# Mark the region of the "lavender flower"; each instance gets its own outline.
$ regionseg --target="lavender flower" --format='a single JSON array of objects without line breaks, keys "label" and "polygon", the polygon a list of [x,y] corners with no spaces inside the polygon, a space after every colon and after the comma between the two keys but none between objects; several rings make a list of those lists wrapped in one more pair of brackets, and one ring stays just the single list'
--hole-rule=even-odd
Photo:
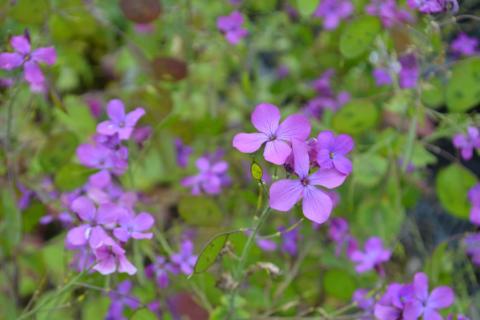
[{"label": "lavender flower", "polygon": [[161,289],[168,287],[169,283],[169,278],[168,274],[175,272],[174,266],[167,262],[166,258],[162,256],[158,256],[153,263],[147,266],[145,270],[147,277],[151,278],[155,278],[157,284]]},{"label": "lavender flower", "polygon": [[120,140],[128,140],[130,137],[137,122],[145,113],[144,108],[137,108],[126,115],[125,111],[125,107],[122,101],[118,99],[113,99],[108,102],[107,107],[107,113],[110,119],[100,123],[99,123],[97,127],[97,132],[103,135],[110,136],[117,134]]},{"label": "lavender flower", "polygon": [[8,52],[0,53],[0,69],[11,70],[16,68],[23,67],[25,80],[30,84],[30,87],[33,92],[43,92],[45,89],[45,78],[42,71],[39,66],[39,63],[44,63],[48,65],[51,65],[55,63],[57,58],[55,49],[52,47],[42,47],[32,51],[29,37],[27,33],[26,35],[13,36],[9,42],[15,51],[13,52]]},{"label": "lavender flower", "polygon": [[352,163],[346,156],[354,147],[354,141],[349,135],[342,134],[335,137],[334,133],[330,131],[323,131],[318,136],[316,146],[315,146],[317,155],[316,160],[320,168],[329,169],[333,168],[342,174],[349,175],[352,170]]},{"label": "lavender flower", "polygon": [[186,239],[181,242],[180,251],[171,255],[171,260],[174,266],[183,273],[189,275],[193,273],[193,269],[197,260],[197,256],[193,252],[194,248],[193,244],[190,240]]},{"label": "lavender flower", "polygon": [[480,148],[480,133],[478,128],[472,127],[467,127],[467,135],[461,134],[456,134],[453,138],[453,144],[456,148],[461,150],[461,155],[464,160],[470,160],[473,156],[473,150]]},{"label": "lavender flower", "polygon": [[187,145],[183,144],[182,140],[178,138],[174,140],[175,147],[177,164],[179,167],[184,168],[187,166],[189,158],[193,150],[193,148]]},{"label": "lavender flower", "polygon": [[350,234],[349,229],[348,223],[345,219],[341,218],[335,218],[330,221],[327,237],[336,244],[335,252],[338,257],[345,248],[346,250],[347,257],[351,257],[352,253],[356,251],[358,246],[356,239]]},{"label": "lavender flower", "polygon": [[151,239],[154,235],[151,233],[144,233],[153,226],[154,222],[153,217],[149,213],[143,212],[136,215],[132,212],[126,211],[123,215],[118,218],[119,227],[116,228],[112,231],[117,239],[123,242],[127,242],[130,238],[137,239]]},{"label": "lavender flower", "polygon": [[323,25],[326,30],[332,30],[337,28],[341,21],[349,17],[353,12],[354,8],[350,0],[321,0],[313,15],[314,17],[323,18]]},{"label": "lavender flower", "polygon": [[393,283],[388,286],[385,293],[374,306],[374,314],[377,319],[382,320],[390,320],[409,319],[404,317],[404,310],[406,306],[406,302],[410,300],[413,295],[413,289],[411,285],[406,285],[397,283]]},{"label": "lavender flower", "polygon": [[310,133],[310,124],[307,118],[302,115],[289,115],[280,125],[280,112],[277,107],[271,104],[262,103],[257,106],[252,114],[251,119],[253,125],[260,132],[256,133],[240,133],[236,135],[233,140],[233,146],[242,153],[252,153],[256,151],[265,143],[264,158],[269,162],[279,165],[284,164],[291,152],[291,143],[293,139],[305,140]]},{"label": "lavender flower", "polygon": [[235,45],[239,43],[242,39],[248,35],[248,31],[242,27],[244,22],[244,18],[242,14],[238,11],[233,11],[230,15],[222,16],[217,19],[217,26],[220,31],[225,35],[225,37],[230,44]]},{"label": "lavender flower", "polygon": [[278,228],[278,230],[281,234],[282,239],[281,248],[282,252],[283,252],[291,256],[296,256],[298,253],[298,248],[297,244],[301,239],[301,235],[299,232],[298,228],[294,228],[294,229],[288,231],[285,227],[282,226]]},{"label": "lavender flower", "polygon": [[410,53],[411,54],[406,54],[400,57],[399,60],[401,67],[399,74],[399,83],[401,88],[403,89],[416,88],[419,76],[419,68],[417,59],[414,54]]},{"label": "lavender flower", "polygon": [[125,250],[115,243],[111,238],[107,236],[95,247],[94,252],[96,260],[96,264],[92,268],[97,271],[103,275],[107,275],[116,272],[115,271],[129,273],[127,274],[131,275],[135,274],[137,270],[125,256]]},{"label": "lavender flower", "polygon": [[364,251],[357,250],[351,254],[351,260],[357,264],[355,268],[358,273],[366,272],[374,269],[378,272],[382,273],[381,265],[389,260],[391,256],[391,251],[383,247],[383,244],[381,239],[377,237],[370,237],[366,242],[364,247]]},{"label": "lavender flower", "polygon": [[132,281],[126,280],[117,285],[117,288],[109,293],[109,295],[111,302],[107,313],[106,318],[112,320],[127,319],[123,316],[124,308],[127,307],[134,310],[140,307],[140,301],[136,298],[130,295],[131,290],[133,286]]},{"label": "lavender flower", "polygon": [[480,233],[476,233],[476,234],[469,235],[465,237],[464,242],[466,246],[466,253],[470,256],[472,260],[475,265],[480,266]]},{"label": "lavender flower", "polygon": [[433,13],[438,13],[450,10],[450,11],[454,12],[458,11],[459,7],[457,0],[407,0],[408,5],[413,9],[416,9],[422,13],[432,14]]},{"label": "lavender flower", "polygon": [[413,18],[407,10],[397,8],[396,0],[371,0],[370,4],[366,6],[365,11],[370,15],[374,16],[378,16],[381,20],[383,25],[387,28],[391,28],[396,24],[412,22]]},{"label": "lavender flower", "polygon": [[464,33],[460,33],[452,42],[451,45],[451,49],[453,52],[458,54],[462,56],[471,56],[476,54],[477,53],[477,49],[479,42],[477,38],[471,37]]},{"label": "lavender flower", "polygon": [[388,85],[392,84],[392,79],[388,70],[389,69],[381,68],[376,68],[373,72],[373,76],[375,79],[376,85],[379,86]]},{"label": "lavender flower", "polygon": [[476,225],[480,225],[480,184],[477,184],[471,188],[468,192],[468,197],[469,201],[471,204],[470,217],[470,221]]},{"label": "lavender flower", "polygon": [[196,175],[187,177],[181,181],[181,186],[192,188],[191,193],[194,195],[198,195],[204,192],[207,194],[215,195],[220,193],[222,188],[230,183],[227,175],[228,163],[224,161],[217,161],[213,162],[208,156],[203,156],[196,160],[196,166],[200,172]]},{"label": "lavender flower", "polygon": [[352,300],[358,307],[364,311],[363,315],[358,319],[361,320],[373,320],[374,318],[374,310],[375,300],[373,297],[369,297],[369,290],[367,289],[358,289],[353,293]]}]

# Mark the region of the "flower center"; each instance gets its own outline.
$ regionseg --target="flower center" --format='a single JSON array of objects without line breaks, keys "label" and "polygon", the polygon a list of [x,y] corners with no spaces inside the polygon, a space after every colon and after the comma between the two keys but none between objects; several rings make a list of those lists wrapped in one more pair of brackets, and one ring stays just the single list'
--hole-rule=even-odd
[{"label": "flower center", "polygon": [[303,179],[302,177],[301,182],[303,186],[307,186],[309,185],[309,181],[307,177],[304,178]]},{"label": "flower center", "polygon": [[278,137],[274,134],[270,134],[268,138],[270,142],[271,141],[278,139],[276,138]]},{"label": "flower center", "polygon": [[330,159],[332,159],[333,160],[335,156],[335,153],[334,152],[330,152],[329,155]]},{"label": "flower center", "polygon": [[124,128],[126,125],[124,121],[122,121],[119,123],[119,127],[121,128]]}]

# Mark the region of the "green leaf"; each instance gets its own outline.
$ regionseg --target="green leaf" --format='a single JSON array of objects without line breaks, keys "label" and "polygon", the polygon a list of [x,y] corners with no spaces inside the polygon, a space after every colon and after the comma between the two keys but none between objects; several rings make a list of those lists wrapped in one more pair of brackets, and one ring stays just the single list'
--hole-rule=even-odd
[{"label": "green leaf", "polygon": [[453,164],[443,169],[438,174],[436,180],[436,192],[439,199],[444,208],[448,210],[451,213],[458,217],[468,219],[469,216],[470,206],[467,196],[468,191],[476,184],[476,178],[471,172],[456,164]]},{"label": "green leaf", "polygon": [[301,15],[305,17],[311,16],[317,7],[319,3],[319,1],[317,0],[297,0],[297,7]]},{"label": "green leaf", "polygon": [[134,312],[133,315],[128,319],[135,320],[157,320],[158,318],[154,313],[149,310],[144,308]]},{"label": "green leaf", "polygon": [[381,31],[381,24],[377,18],[369,16],[365,16],[355,20],[348,25],[342,33],[340,39],[340,51],[344,57],[350,59],[355,58],[365,53],[369,50],[376,36]]},{"label": "green leaf", "polygon": [[323,287],[328,296],[334,297],[341,300],[345,301],[349,301],[351,298],[353,293],[356,288],[355,283],[355,279],[349,274],[345,270],[339,269],[331,269],[326,272],[324,276]]},{"label": "green leaf", "polygon": [[377,123],[379,117],[379,113],[376,107],[371,102],[363,100],[356,100],[344,105],[335,115],[333,119],[333,126],[335,130],[341,133],[345,133],[355,135],[363,132],[374,127]]},{"label": "green leaf", "polygon": [[453,67],[451,76],[446,91],[446,100],[448,109],[453,112],[463,112],[469,110],[480,102],[480,58],[474,56],[473,58],[462,60]]},{"label": "green leaf", "polygon": [[257,163],[255,162],[253,162],[250,169],[252,177],[256,180],[262,180],[263,174],[263,170],[261,166]]},{"label": "green leaf", "polygon": [[206,272],[215,262],[218,256],[228,240],[231,235],[240,232],[240,230],[235,230],[237,231],[232,231],[220,234],[215,236],[207,243],[198,257],[194,269],[194,273],[199,273]]},{"label": "green leaf", "polygon": [[197,226],[218,226],[222,220],[223,217],[221,212],[214,200],[210,198],[199,197],[193,196],[187,196],[180,199],[178,209],[181,217],[189,224]]},{"label": "green leaf", "polygon": [[88,179],[90,175],[96,172],[96,170],[87,168],[78,164],[70,163],[63,166],[56,172],[54,181],[57,188],[61,191],[71,191],[84,185]]},{"label": "green leaf", "polygon": [[3,234],[1,242],[4,244],[6,251],[10,253],[20,242],[21,238],[22,222],[21,213],[16,204],[15,194],[8,188],[4,188],[1,195],[2,196],[3,222]]},{"label": "green leaf", "polygon": [[69,130],[75,133],[80,140],[83,140],[95,132],[96,123],[92,116],[88,107],[85,103],[78,98],[73,96],[68,96],[64,99],[64,103],[67,113],[65,113],[59,109],[55,109],[55,114],[61,124],[62,123]]},{"label": "green leaf", "polygon": [[50,8],[49,1],[45,0],[37,0],[33,1],[29,0],[21,0],[17,1],[12,6],[10,12],[11,17],[22,23],[29,24],[40,24],[46,20],[47,16]]},{"label": "green leaf", "polygon": [[90,297],[84,304],[82,308],[82,320],[88,320],[97,318],[101,315],[106,315],[110,304],[110,300],[107,296],[99,295],[98,296]]},{"label": "green leaf", "polygon": [[448,242],[443,242],[435,248],[433,253],[426,262],[425,267],[425,271],[428,276],[431,283],[436,286],[441,285],[450,285],[452,278],[451,274],[453,270],[453,264],[452,262],[456,260],[448,250]]},{"label": "green leaf", "polygon": [[73,133],[67,132],[62,132],[49,137],[47,142],[41,150],[38,155],[40,164],[46,172],[51,173],[56,171],[60,167],[69,161],[72,157],[77,147],[78,141],[76,137]]},{"label": "green leaf", "polygon": [[423,83],[421,93],[421,100],[426,106],[430,107],[435,108],[439,107],[445,103],[445,87],[439,79],[435,78],[428,82]]},{"label": "green leaf", "polygon": [[384,158],[378,155],[374,154],[363,154],[354,157],[353,162],[353,177],[356,183],[360,184],[364,186],[372,187],[379,183],[382,178],[385,174],[387,170],[388,166],[388,161]]}]

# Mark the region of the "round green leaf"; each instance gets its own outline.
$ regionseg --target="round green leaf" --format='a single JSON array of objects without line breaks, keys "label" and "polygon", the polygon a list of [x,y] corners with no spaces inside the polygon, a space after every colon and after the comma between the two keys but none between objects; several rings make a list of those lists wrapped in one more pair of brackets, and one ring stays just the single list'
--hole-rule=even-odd
[{"label": "round green leaf", "polygon": [[468,190],[476,184],[476,178],[471,172],[456,164],[453,164],[443,169],[438,174],[436,180],[436,193],[443,207],[456,216],[467,219],[469,217],[470,205],[467,196]]},{"label": "round green leaf", "polygon": [[377,108],[370,102],[361,100],[353,101],[343,106],[335,115],[333,119],[333,126],[335,130],[342,133],[353,134],[353,135],[358,134],[374,127],[378,120],[379,116]]},{"label": "round green leaf", "polygon": [[348,25],[343,32],[340,38],[340,51],[344,57],[350,59],[355,58],[367,52],[370,48],[376,36],[381,29],[381,24],[377,18],[369,16],[365,16],[355,20]]},{"label": "round green leaf", "polygon": [[325,273],[323,285],[324,289],[328,296],[331,296],[341,300],[348,301],[350,300],[353,293],[356,288],[354,278],[344,270],[338,269],[331,269]]},{"label": "round green leaf", "polygon": [[181,217],[189,224],[197,226],[218,226],[222,220],[222,214],[214,200],[208,198],[192,196],[187,196],[180,200],[178,209]]},{"label": "round green leaf", "polygon": [[447,106],[450,111],[457,112],[463,112],[469,110],[480,102],[480,58],[476,57],[464,60],[457,63],[453,68],[451,77],[447,86],[446,97]]}]

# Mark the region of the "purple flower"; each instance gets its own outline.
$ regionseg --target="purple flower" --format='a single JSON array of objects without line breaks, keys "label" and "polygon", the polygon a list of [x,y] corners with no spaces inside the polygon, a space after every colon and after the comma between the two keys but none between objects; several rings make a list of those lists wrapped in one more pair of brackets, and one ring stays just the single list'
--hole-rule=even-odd
[{"label": "purple flower", "polygon": [[413,9],[416,9],[422,13],[427,13],[429,14],[433,13],[437,13],[445,11],[450,10],[454,12],[458,11],[459,7],[457,0],[407,0],[408,5]]},{"label": "purple flower", "polygon": [[175,267],[177,267],[183,274],[189,275],[193,273],[193,269],[197,260],[197,256],[193,254],[194,247],[192,242],[187,239],[182,241],[180,248],[180,251],[171,255],[171,260]]},{"label": "purple flower", "polygon": [[143,147],[144,142],[149,139],[152,135],[152,128],[149,126],[143,126],[141,127],[135,128],[132,133],[131,138],[141,147]]},{"label": "purple flower", "polygon": [[377,86],[389,85],[392,84],[392,79],[388,70],[389,69],[381,68],[376,68],[372,73],[375,80]]},{"label": "purple flower", "polygon": [[183,144],[182,139],[178,138],[174,140],[175,147],[177,164],[179,167],[184,168],[188,165],[188,161],[190,156],[194,149],[190,146]]},{"label": "purple flower", "polygon": [[136,298],[130,295],[131,290],[133,285],[131,281],[125,280],[117,285],[117,288],[109,293],[109,295],[111,302],[106,317],[106,319],[116,320],[121,319],[125,319],[123,313],[125,306],[129,308],[134,310],[140,307],[140,301]]},{"label": "purple flower", "polygon": [[313,14],[314,17],[323,18],[323,25],[326,30],[332,30],[337,28],[341,21],[349,17],[353,12],[354,8],[350,0],[321,0],[321,1]]},{"label": "purple flower", "polygon": [[19,182],[17,185],[21,193],[21,198],[17,201],[17,205],[20,210],[25,210],[30,204],[32,198],[35,197],[35,192],[29,189]]},{"label": "purple flower", "polygon": [[81,164],[89,168],[105,170],[100,176],[96,176],[91,179],[95,180],[96,178],[105,179],[109,171],[117,175],[123,174],[126,170],[128,165],[127,161],[128,155],[128,148],[120,147],[117,151],[100,144],[82,144],[77,148],[76,153],[78,159]]},{"label": "purple flower", "polygon": [[375,318],[373,317],[374,311],[375,300],[373,297],[369,296],[369,290],[367,289],[358,289],[353,293],[352,300],[358,307],[364,311],[364,313],[359,320],[372,320]]},{"label": "purple flower", "polygon": [[279,180],[273,183],[270,189],[270,197],[269,201],[270,207],[276,210],[285,212],[290,210],[295,204],[303,198],[302,207],[303,213],[307,219],[317,223],[322,223],[326,221],[330,215],[333,207],[333,202],[329,195],[324,191],[315,186],[321,186],[330,189],[340,186],[345,180],[347,176],[342,174],[335,170],[329,169],[320,169],[316,172],[309,175],[309,166],[310,162],[306,143],[294,139],[292,144],[293,148],[294,162],[294,171],[297,175],[299,179],[285,179]]},{"label": "purple flower", "polygon": [[346,156],[354,147],[354,142],[352,138],[345,134],[341,134],[336,137],[332,131],[323,131],[318,136],[316,146],[315,146],[317,154],[316,161],[320,168],[327,169],[335,169],[342,174],[349,175],[352,170],[352,163]]},{"label": "purple flower", "polygon": [[35,92],[43,92],[45,85],[45,78],[38,64],[43,63],[50,65],[54,64],[57,58],[55,49],[52,47],[43,47],[32,51],[28,35],[20,35],[11,37],[10,44],[16,52],[8,52],[0,53],[0,69],[11,70],[23,66],[25,79],[30,85],[31,90]]},{"label": "purple flower", "polygon": [[478,266],[480,266],[480,233],[476,233],[476,234],[469,235],[465,237],[464,242],[466,246],[466,253],[471,257],[474,264]]},{"label": "purple flower", "polygon": [[175,272],[174,268],[171,264],[166,261],[165,257],[161,256],[158,256],[155,261],[155,262],[147,266],[145,270],[147,277],[151,278],[155,278],[158,286],[163,289],[169,286],[169,279],[168,272]]},{"label": "purple flower", "polygon": [[468,197],[469,201],[471,204],[470,217],[470,221],[476,225],[480,225],[480,184],[477,184],[471,188],[468,192]]},{"label": "purple flower", "polygon": [[116,228],[112,231],[117,239],[123,242],[127,242],[130,238],[137,239],[151,239],[154,235],[151,233],[144,233],[153,226],[154,220],[152,216],[148,213],[143,212],[136,215],[132,212],[125,211],[123,215],[118,218],[118,224],[120,226]]},{"label": "purple flower", "polygon": [[256,151],[265,143],[264,158],[269,162],[279,165],[284,164],[286,160],[291,153],[291,148],[290,144],[294,138],[303,141],[309,137],[311,127],[308,119],[302,115],[289,115],[280,125],[280,112],[277,107],[271,104],[261,103],[255,109],[251,117],[251,121],[254,126],[259,132],[257,133],[240,133],[236,135],[233,140],[233,146],[242,153],[252,153]]},{"label": "purple flower", "polygon": [[374,306],[374,314],[377,319],[382,320],[392,320],[409,319],[404,317],[405,302],[410,300],[413,295],[413,289],[411,285],[407,285],[395,283],[388,285],[385,293]]},{"label": "purple flower", "polygon": [[108,136],[112,136],[118,134],[120,140],[128,140],[130,137],[136,124],[141,117],[145,114],[145,110],[142,108],[137,108],[129,113],[125,114],[125,107],[122,101],[118,99],[113,99],[108,102],[107,107],[107,113],[110,119],[102,122],[98,124],[97,128],[97,132],[104,135]]},{"label": "purple flower", "polygon": [[70,264],[71,267],[79,272],[89,270],[95,263],[95,256],[92,251],[90,247],[86,246],[84,247],[80,247],[75,250],[75,254]]},{"label": "purple flower", "polygon": [[414,278],[413,286],[414,294],[414,299],[406,303],[404,311],[404,318],[414,320],[420,318],[423,314],[423,319],[428,320],[435,320],[442,319],[441,315],[438,312],[438,310],[446,308],[453,304],[454,300],[454,294],[452,289],[446,286],[437,287],[429,294],[428,277],[423,273],[417,273]]},{"label": "purple flower", "polygon": [[346,253],[349,258],[352,253],[356,251],[358,246],[357,242],[354,237],[350,234],[349,229],[348,222],[343,218],[335,218],[330,221],[329,228],[328,237],[331,241],[335,242],[336,246],[335,252],[337,256],[340,255],[343,250],[346,249]]},{"label": "purple flower", "polygon": [[409,12],[403,9],[397,8],[396,0],[371,0],[371,4],[367,5],[365,9],[368,14],[374,16],[378,16],[381,20],[383,24],[386,28],[390,28],[399,23],[403,23],[412,22],[413,19]]},{"label": "purple flower", "polygon": [[277,244],[272,240],[259,237],[257,237],[255,241],[256,241],[257,246],[264,251],[268,252],[275,251],[277,248]]},{"label": "purple flower", "polygon": [[381,264],[388,261],[391,256],[391,251],[383,247],[383,244],[381,239],[377,237],[370,237],[366,242],[364,246],[364,251],[356,250],[358,251],[353,252],[350,258],[356,265],[355,270],[359,273],[366,272],[375,269],[381,272]]},{"label": "purple flower", "polygon": [[[461,314],[458,314],[456,317],[456,319],[459,320],[469,320],[471,319]],[[447,318],[447,320],[454,320],[455,318],[455,316],[453,314],[449,314]]]},{"label": "purple flower", "polygon": [[228,185],[228,178],[227,173],[228,167],[228,163],[224,161],[213,162],[206,156],[197,159],[196,164],[199,171],[197,175],[186,177],[181,181],[181,185],[185,187],[192,187],[191,193],[194,195],[199,195],[202,191],[208,194],[216,195],[220,193],[222,187]]},{"label": "purple flower", "polygon": [[230,44],[235,45],[239,43],[241,39],[247,36],[248,32],[246,29],[242,28],[242,24],[244,23],[244,18],[242,14],[238,11],[233,11],[230,15],[218,17],[217,22],[217,26],[220,31],[225,35],[225,37]]},{"label": "purple flower", "polygon": [[477,39],[473,37],[469,37],[466,33],[461,33],[452,41],[451,46],[452,51],[460,55],[465,56],[471,56],[476,54],[477,52],[477,47],[479,43]]},{"label": "purple flower", "polygon": [[105,237],[97,246],[94,250],[96,260],[96,264],[94,265],[93,269],[97,271],[103,275],[107,275],[115,272],[116,271],[124,273],[131,275],[135,274],[137,270],[125,256],[125,251],[109,237]]},{"label": "purple flower", "polygon": [[473,155],[473,150],[480,148],[480,133],[478,128],[472,127],[467,127],[467,135],[460,134],[456,134],[453,138],[453,144],[456,148],[461,150],[461,155],[464,160],[470,160]]},{"label": "purple flower", "polygon": [[414,54],[410,53],[411,54],[406,54],[400,57],[399,60],[401,67],[399,74],[399,84],[402,89],[415,88],[417,84],[419,76],[419,68],[417,59]]},{"label": "purple flower", "polygon": [[282,239],[281,248],[282,252],[283,252],[291,256],[296,256],[298,253],[298,248],[297,243],[301,240],[301,236],[297,227],[293,229],[288,231],[285,227],[282,226],[277,229],[281,234]]}]

